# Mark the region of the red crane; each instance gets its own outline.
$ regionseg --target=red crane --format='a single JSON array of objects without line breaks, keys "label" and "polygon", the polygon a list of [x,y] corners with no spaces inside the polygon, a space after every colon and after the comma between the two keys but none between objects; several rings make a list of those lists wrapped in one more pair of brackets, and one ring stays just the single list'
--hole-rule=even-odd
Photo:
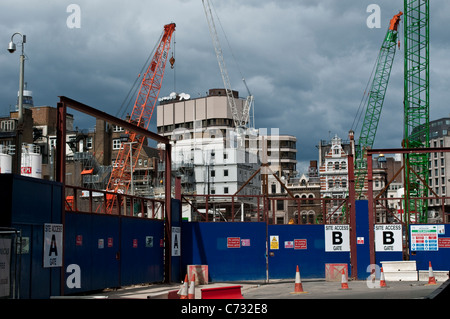
[{"label": "red crane", "polygon": [[[141,127],[148,129],[161,87],[170,46],[172,36],[175,29],[175,23],[164,25],[164,30],[161,39],[152,59],[142,79],[141,85],[130,117],[129,122]],[[113,192],[126,194],[130,185],[132,172],[137,162],[144,142],[145,137],[137,135],[136,133],[127,131],[128,141],[122,144],[115,160],[106,190]],[[117,196],[107,196],[107,213],[110,213],[116,201]],[[173,66],[174,61],[173,56],[170,60],[171,65]]]}]

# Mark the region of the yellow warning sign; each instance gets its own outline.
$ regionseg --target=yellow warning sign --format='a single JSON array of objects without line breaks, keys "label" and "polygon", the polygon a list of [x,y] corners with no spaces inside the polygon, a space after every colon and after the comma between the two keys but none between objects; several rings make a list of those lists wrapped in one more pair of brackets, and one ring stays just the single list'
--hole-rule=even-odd
[{"label": "yellow warning sign", "polygon": [[270,249],[274,250],[275,249],[279,249],[279,236],[270,236]]}]

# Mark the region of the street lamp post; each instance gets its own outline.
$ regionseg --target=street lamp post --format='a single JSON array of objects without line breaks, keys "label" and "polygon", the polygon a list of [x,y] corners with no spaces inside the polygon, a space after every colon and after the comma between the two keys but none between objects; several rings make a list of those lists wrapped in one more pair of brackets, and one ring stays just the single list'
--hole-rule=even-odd
[{"label": "street lamp post", "polygon": [[13,41],[14,35],[20,35],[22,38],[22,51],[20,57],[20,62],[19,85],[18,108],[18,121],[16,145],[16,173],[20,175],[21,173],[21,157],[22,145],[23,123],[23,102],[24,80],[24,63],[25,59],[24,50],[24,45],[26,42],[26,36],[18,32],[16,32],[11,36],[11,40],[8,46],[8,51],[13,54],[16,50],[16,45]]}]

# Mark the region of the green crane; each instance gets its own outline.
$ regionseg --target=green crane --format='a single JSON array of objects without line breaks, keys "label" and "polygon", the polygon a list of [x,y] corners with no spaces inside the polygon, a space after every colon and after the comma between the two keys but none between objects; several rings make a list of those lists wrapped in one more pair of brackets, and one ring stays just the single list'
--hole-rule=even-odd
[{"label": "green crane", "polygon": [[[404,136],[403,147],[412,148],[429,147],[429,1],[409,0],[404,0],[404,9],[405,13],[404,24],[404,123]],[[424,198],[428,193],[428,176],[429,154],[405,154],[405,218],[409,219],[411,213],[416,212],[419,218],[416,222],[427,222],[428,201]],[[412,200],[411,196],[416,197]]]},{"label": "green crane", "polygon": [[390,24],[378,55],[376,65],[375,71],[368,96],[365,115],[358,141],[355,147],[355,173],[356,177],[355,184],[355,190],[358,197],[362,195],[367,174],[367,165],[366,150],[372,148],[374,143],[376,133],[387,88],[396,51],[397,43],[398,24],[403,13],[401,11],[391,19]]}]

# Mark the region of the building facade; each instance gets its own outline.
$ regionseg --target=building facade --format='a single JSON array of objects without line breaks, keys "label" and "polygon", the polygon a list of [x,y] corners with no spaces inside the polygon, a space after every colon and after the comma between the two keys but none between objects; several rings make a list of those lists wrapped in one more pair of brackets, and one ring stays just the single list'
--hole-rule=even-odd
[{"label": "building facade", "polygon": [[[197,195],[195,199],[200,208],[194,210],[190,210],[186,216],[189,220],[202,218],[197,213],[204,214],[208,210],[208,215],[215,219],[226,220],[230,219],[232,212],[241,211],[236,215],[245,220],[250,220],[255,214],[256,199],[245,196],[261,194],[261,181],[259,173],[253,176],[260,166],[257,144],[257,132],[253,130],[248,131],[243,134],[235,128],[233,118],[228,103],[225,89],[210,89],[208,96],[191,99],[187,94],[173,94],[169,97],[160,99],[160,103],[157,108],[157,133],[167,137],[171,140],[172,148],[172,170],[181,180],[183,194]],[[232,92],[238,109],[242,111],[245,100],[240,98],[237,91]],[[246,195],[233,199],[231,195]],[[206,209],[206,198],[208,198],[208,206]]]}]

